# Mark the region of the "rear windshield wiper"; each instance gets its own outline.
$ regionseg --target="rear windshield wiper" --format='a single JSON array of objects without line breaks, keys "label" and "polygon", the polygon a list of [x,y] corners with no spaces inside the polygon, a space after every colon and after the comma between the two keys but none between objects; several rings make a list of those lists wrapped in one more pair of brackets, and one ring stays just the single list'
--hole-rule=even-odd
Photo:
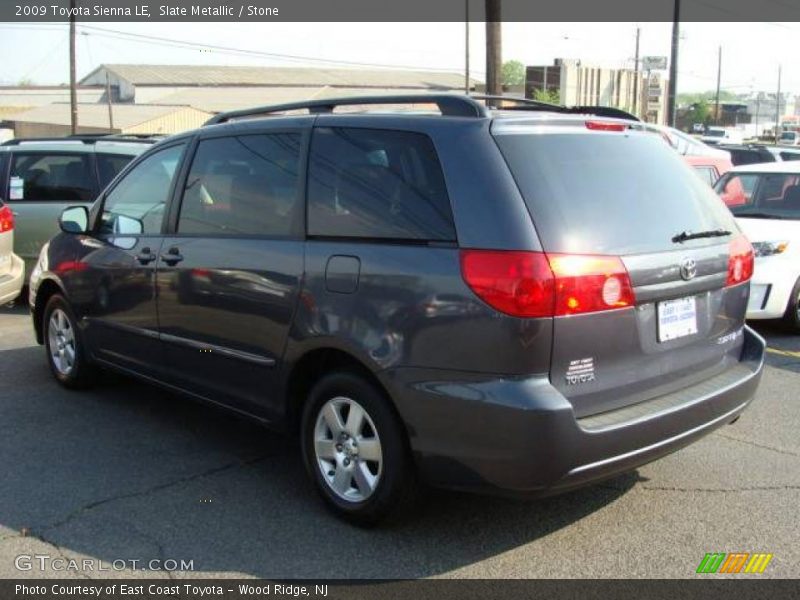
[{"label": "rear windshield wiper", "polygon": [[730,231],[722,229],[717,229],[715,230],[711,230],[692,233],[685,231],[679,233],[672,237],[671,241],[674,243],[682,243],[690,240],[703,238],[722,237],[731,235]]}]

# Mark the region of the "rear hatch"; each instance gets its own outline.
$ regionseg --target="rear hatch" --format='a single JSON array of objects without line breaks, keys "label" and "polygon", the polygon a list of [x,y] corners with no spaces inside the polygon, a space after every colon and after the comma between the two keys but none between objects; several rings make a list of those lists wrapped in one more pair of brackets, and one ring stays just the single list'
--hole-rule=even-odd
[{"label": "rear hatch", "polygon": [[624,296],[616,306],[582,308],[579,294],[555,313],[550,377],[552,384],[570,400],[578,417],[601,413],[666,394],[721,373],[739,361],[748,291],[749,246],[722,200],[659,138],[618,123],[576,120],[556,126],[499,120],[493,123],[493,134],[518,184],[551,266],[555,257],[567,264],[576,256],[585,262],[592,257],[603,257],[600,279],[614,285],[601,287],[614,299]]}]

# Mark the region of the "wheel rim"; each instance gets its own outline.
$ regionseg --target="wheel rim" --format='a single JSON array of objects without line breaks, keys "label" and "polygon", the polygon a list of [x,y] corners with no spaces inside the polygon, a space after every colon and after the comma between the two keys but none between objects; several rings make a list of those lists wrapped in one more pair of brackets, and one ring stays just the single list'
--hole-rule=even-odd
[{"label": "wheel rim", "polygon": [[314,449],[316,460],[324,481],[338,497],[349,502],[362,502],[371,496],[377,488],[382,474],[382,449],[378,432],[371,417],[358,402],[346,397],[338,396],[328,401],[321,407],[317,417],[314,433]]},{"label": "wheel rim", "polygon": [[53,365],[58,372],[63,375],[69,375],[74,368],[76,353],[76,344],[74,330],[69,319],[64,311],[60,309],[55,309],[51,314],[48,324],[48,336],[50,356]]},{"label": "wheel rim", "polygon": [[800,322],[800,293],[798,293],[795,304],[796,320],[799,324]]}]

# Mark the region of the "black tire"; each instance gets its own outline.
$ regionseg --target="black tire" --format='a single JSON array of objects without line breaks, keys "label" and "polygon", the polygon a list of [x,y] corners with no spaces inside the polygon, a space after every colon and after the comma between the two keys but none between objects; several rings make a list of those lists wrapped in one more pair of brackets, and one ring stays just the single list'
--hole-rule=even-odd
[{"label": "black tire", "polygon": [[[87,358],[80,330],[77,326],[77,321],[71,308],[64,298],[58,294],[54,294],[47,302],[43,315],[42,328],[48,364],[56,380],[63,386],[70,389],[79,389],[87,387],[91,381],[93,369]],[[55,313],[57,317],[63,316],[72,332],[74,357],[68,369],[56,364],[52,346],[58,335],[50,335],[58,330],[51,321]]]},{"label": "black tire", "polygon": [[798,279],[791,293],[788,305],[783,318],[783,323],[787,329],[794,333],[800,333],[800,279]]},{"label": "black tire", "polygon": [[[301,422],[301,438],[303,459],[309,476],[326,505],[338,516],[358,526],[371,526],[388,518],[396,518],[406,513],[416,503],[419,487],[405,432],[398,417],[382,391],[360,375],[345,371],[337,371],[326,375],[314,385],[306,401]],[[326,479],[315,450],[319,413],[329,402],[338,397],[350,399],[362,407],[375,428],[381,453],[380,471],[374,488],[365,499],[344,499],[334,491],[333,484]],[[354,475],[350,490],[359,495],[361,486]],[[337,458],[330,462],[339,470],[342,453],[337,451]],[[375,470],[375,463],[370,463],[370,468]],[[372,425],[368,424],[367,429],[371,432]]]}]

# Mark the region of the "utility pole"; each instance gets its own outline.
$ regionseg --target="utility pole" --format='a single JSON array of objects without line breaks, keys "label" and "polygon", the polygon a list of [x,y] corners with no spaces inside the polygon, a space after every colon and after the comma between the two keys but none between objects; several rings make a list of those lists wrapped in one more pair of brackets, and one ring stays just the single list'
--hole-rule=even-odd
[{"label": "utility pole", "polygon": [[674,10],[671,49],[667,105],[667,124],[673,127],[675,126],[675,112],[678,67],[679,26],[680,18],[680,0],[674,0]]},{"label": "utility pole", "polygon": [[465,93],[470,94],[470,29],[469,0],[465,0]]},{"label": "utility pole", "polygon": [[633,92],[632,111],[633,115],[638,115],[639,105],[639,90],[638,86],[639,80],[639,64],[640,38],[641,28],[637,26],[636,31],[634,69],[635,73],[634,78]]},{"label": "utility pole", "polygon": [[75,0],[70,0],[69,44],[69,60],[70,82],[71,127],[71,132],[73,136],[77,133],[78,123],[77,90],[76,92],[76,47],[75,24]]},{"label": "utility pole", "polygon": [[775,143],[777,144],[779,139],[780,131],[779,133],[780,125],[780,114],[781,92],[781,65],[779,65],[778,70],[778,79],[777,84],[776,103],[775,126]]},{"label": "utility pole", "polygon": [[720,101],[721,72],[722,51],[722,48],[723,47],[719,46],[718,53],[718,63],[717,84],[716,89],[715,112],[715,119],[714,121],[715,125],[719,125]]},{"label": "utility pole", "polygon": [[[486,14],[486,91],[487,95],[502,95],[502,50],[501,27],[501,5],[500,0],[485,0]],[[492,105],[497,104],[490,102]]]},{"label": "utility pole", "polygon": [[109,124],[109,133],[114,133],[112,102],[111,92],[110,79],[108,72],[106,74],[106,93],[108,110]]}]

